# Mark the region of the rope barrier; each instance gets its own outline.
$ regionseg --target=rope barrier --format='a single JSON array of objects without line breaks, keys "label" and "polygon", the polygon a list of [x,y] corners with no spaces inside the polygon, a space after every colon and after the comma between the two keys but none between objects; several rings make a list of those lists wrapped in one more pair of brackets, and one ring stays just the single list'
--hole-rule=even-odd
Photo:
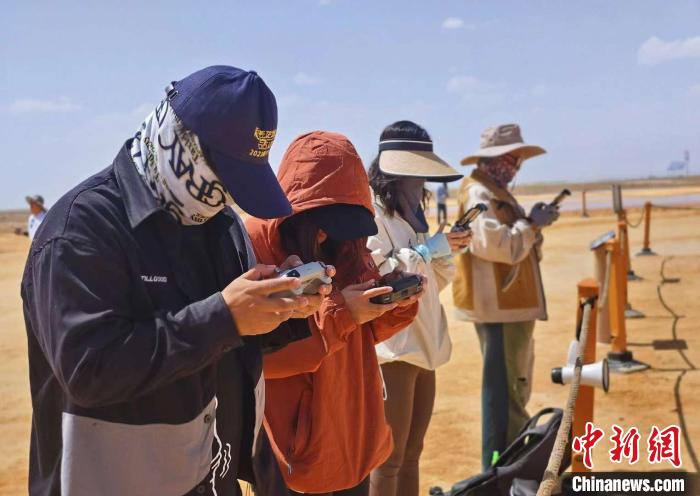
[{"label": "rope barrier", "polygon": [[[688,429],[680,393],[680,387],[683,379],[688,372],[698,371],[698,369],[693,362],[689,359],[684,350],[679,348],[677,350],[683,360],[687,363],[688,368],[681,371],[676,379],[674,387],[674,395],[676,406],[676,410],[685,444],[693,465],[696,472],[700,472],[700,463],[689,435]],[[664,270],[667,262],[674,257],[665,257],[661,265],[660,272],[661,280],[657,286],[657,294],[660,302],[666,311],[670,313],[673,318],[672,329],[671,329],[673,341],[678,341],[677,328],[678,322],[681,318],[668,304],[665,300],[662,294],[662,288],[664,284],[673,280],[666,277]]]},{"label": "rope barrier", "polygon": [[625,222],[627,226],[634,229],[635,228],[639,227],[643,221],[645,216],[645,215],[643,208],[639,219],[635,224],[631,223],[625,216]]},{"label": "rope barrier", "polygon": [[574,366],[574,373],[565,411],[557,433],[553,449],[550,455],[547,467],[543,475],[543,479],[538,489],[537,496],[550,496],[557,485],[562,460],[567,450],[568,441],[573,419],[573,413],[577,397],[580,383],[583,364],[583,355],[587,340],[593,304],[594,300],[590,299],[584,302],[580,336],[579,341],[578,354]]},{"label": "rope barrier", "polygon": [[700,207],[682,206],[672,206],[658,205],[654,204],[653,207],[654,209],[663,210],[681,210],[700,211]]}]

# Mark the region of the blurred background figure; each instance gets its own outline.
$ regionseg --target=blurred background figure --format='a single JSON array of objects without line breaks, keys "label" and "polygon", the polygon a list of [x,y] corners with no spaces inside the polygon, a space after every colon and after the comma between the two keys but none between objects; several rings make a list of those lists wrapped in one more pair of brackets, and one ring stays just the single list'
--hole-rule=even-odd
[{"label": "blurred background figure", "polygon": [[40,195],[33,195],[25,197],[25,199],[29,206],[30,212],[27,223],[27,229],[25,230],[18,228],[15,231],[16,234],[28,236],[32,240],[35,234],[46,214],[46,209],[44,205],[44,198]]},{"label": "blurred background figure", "polygon": [[447,206],[446,204],[449,193],[447,183],[441,183],[437,190],[437,221],[438,225],[443,222],[447,222]]}]

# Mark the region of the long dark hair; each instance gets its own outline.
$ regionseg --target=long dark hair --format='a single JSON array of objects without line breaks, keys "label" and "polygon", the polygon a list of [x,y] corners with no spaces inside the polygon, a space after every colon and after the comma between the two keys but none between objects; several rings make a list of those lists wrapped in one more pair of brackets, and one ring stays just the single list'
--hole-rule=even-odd
[{"label": "long dark hair", "polygon": [[338,241],[329,237],[322,243],[318,243],[318,234],[320,229],[311,219],[308,210],[294,215],[285,220],[279,227],[282,247],[287,254],[299,256],[304,263],[319,261],[339,267],[344,268],[352,273],[341,275],[343,276],[353,278],[357,271],[363,270],[364,266],[363,252],[366,245],[366,237],[345,241]]},{"label": "long dark hair", "polygon": [[[387,214],[392,218],[397,211],[403,216],[398,201],[397,192],[399,188],[398,182],[402,176],[395,176],[386,174],[379,169],[379,153],[372,162],[368,172],[369,181],[376,198],[378,198],[384,207]],[[380,141],[395,139],[426,141],[431,139],[427,131],[423,128],[412,121],[402,120],[389,125],[382,132],[380,136]],[[422,203],[424,211],[428,206],[428,202],[431,195],[429,191],[424,188]]]}]

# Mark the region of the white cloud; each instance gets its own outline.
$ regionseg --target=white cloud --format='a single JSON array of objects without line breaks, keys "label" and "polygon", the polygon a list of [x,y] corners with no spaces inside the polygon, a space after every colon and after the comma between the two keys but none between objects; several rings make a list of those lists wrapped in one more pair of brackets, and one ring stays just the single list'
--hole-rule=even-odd
[{"label": "white cloud", "polygon": [[319,0],[318,5],[321,6],[326,6],[331,5],[332,1],[333,0]]},{"label": "white cloud", "polygon": [[457,75],[452,77],[447,81],[446,88],[447,92],[459,96],[463,102],[468,102],[474,104],[492,104],[501,103],[504,99],[503,85],[496,85],[484,82],[474,76],[468,75]]},{"label": "white cloud", "polygon": [[76,111],[82,109],[81,105],[72,102],[66,97],[62,97],[56,100],[45,100],[28,98],[24,99],[17,99],[9,106],[9,110],[13,113],[64,113]]},{"label": "white cloud", "polygon": [[689,92],[692,96],[696,96],[700,97],[700,83],[690,86],[689,91]]},{"label": "white cloud", "polygon": [[302,86],[313,86],[318,85],[323,83],[322,79],[309,75],[303,72],[299,72],[294,76],[293,80],[295,84]]},{"label": "white cloud", "polygon": [[692,37],[670,41],[664,41],[653,35],[641,45],[638,51],[638,63],[645,65],[655,65],[668,60],[689,58],[700,57],[700,36]]},{"label": "white cloud", "polygon": [[462,18],[456,17],[447,17],[442,23],[442,28],[448,30],[454,30],[464,28],[465,24]]}]

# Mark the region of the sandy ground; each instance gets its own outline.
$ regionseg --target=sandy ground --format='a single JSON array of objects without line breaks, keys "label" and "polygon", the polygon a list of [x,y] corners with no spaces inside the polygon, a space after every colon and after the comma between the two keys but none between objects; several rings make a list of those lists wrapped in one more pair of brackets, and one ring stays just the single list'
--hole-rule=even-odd
[{"label": "sandy ground", "polygon": [[[645,319],[627,321],[630,347],[637,358],[652,365],[652,369],[642,373],[612,376],[610,393],[596,395],[595,423],[608,431],[613,422],[625,427],[639,427],[644,443],[652,424],[663,427],[679,423],[678,406],[682,408],[690,438],[700,453],[700,401],[700,374],[695,370],[684,373],[689,367],[677,351],[656,351],[651,344],[655,339],[671,339],[673,319],[657,297],[661,263],[666,259],[665,276],[682,278],[678,284],[665,284],[661,289],[663,298],[680,317],[677,326],[678,338],[687,341],[687,359],[700,368],[700,305],[696,302],[700,289],[700,211],[655,211],[652,232],[652,247],[660,256],[632,258],[633,269],[645,279],[630,284],[630,299],[634,307],[647,314]],[[434,415],[427,437],[421,467],[422,495],[433,485],[448,487],[454,482],[478,472],[480,463],[480,400],[481,360],[473,325],[452,320],[452,299],[449,287],[441,297],[449,315],[454,348],[452,360],[438,371],[438,391]],[[530,409],[533,413],[546,406],[561,406],[565,404],[568,388],[550,383],[550,369],[564,363],[568,344],[574,334],[577,280],[593,275],[593,258],[587,247],[591,240],[614,226],[613,215],[600,212],[587,219],[568,213],[546,232],[545,257],[542,266],[549,308],[549,320],[537,324],[535,382]],[[0,495],[26,494],[26,474],[31,411],[29,394],[25,335],[19,293],[19,283],[29,243],[27,239],[0,230],[0,424]],[[637,470],[671,468],[668,464],[650,466],[644,459],[635,466],[615,466],[608,460],[606,440],[594,452],[595,470]],[[642,229],[631,231],[632,252],[638,251],[641,245]],[[694,471],[688,446],[683,442],[683,468]],[[674,389],[681,374],[679,406],[674,399]],[[598,345],[599,358],[608,351],[608,345]]]}]

